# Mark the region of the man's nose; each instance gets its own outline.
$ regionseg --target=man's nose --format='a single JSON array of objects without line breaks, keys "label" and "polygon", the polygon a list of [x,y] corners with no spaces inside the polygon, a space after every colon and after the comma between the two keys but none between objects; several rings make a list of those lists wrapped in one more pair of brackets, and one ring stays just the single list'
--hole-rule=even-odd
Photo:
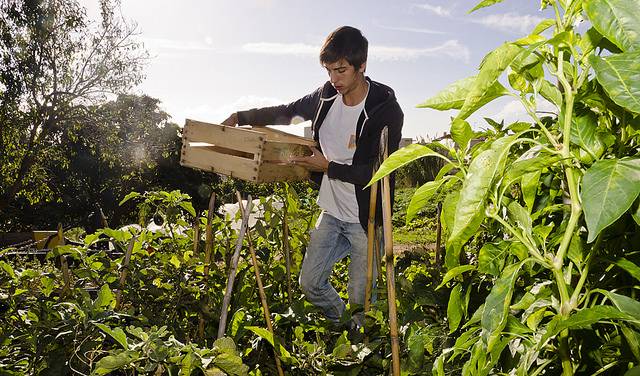
[{"label": "man's nose", "polygon": [[333,84],[335,84],[338,80],[337,74],[333,72],[332,71],[329,75],[330,81]]}]

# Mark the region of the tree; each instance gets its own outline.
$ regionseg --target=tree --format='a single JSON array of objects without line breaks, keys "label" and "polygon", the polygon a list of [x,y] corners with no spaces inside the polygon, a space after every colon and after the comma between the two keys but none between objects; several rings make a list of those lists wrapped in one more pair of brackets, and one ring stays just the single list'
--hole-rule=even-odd
[{"label": "tree", "polygon": [[125,92],[140,82],[143,76],[142,68],[147,56],[140,44],[132,39],[135,29],[119,16],[119,2],[108,0],[101,0],[101,23],[93,23],[87,20],[86,11],[74,0],[1,0],[0,19],[0,211],[4,211],[18,196],[27,200],[32,204],[53,199],[53,192],[49,185],[52,171],[45,169],[46,162],[50,165],[52,160],[58,160],[63,164],[65,151],[59,148],[65,133],[69,135],[97,122],[100,114],[91,110],[93,105],[103,102],[112,94]]}]

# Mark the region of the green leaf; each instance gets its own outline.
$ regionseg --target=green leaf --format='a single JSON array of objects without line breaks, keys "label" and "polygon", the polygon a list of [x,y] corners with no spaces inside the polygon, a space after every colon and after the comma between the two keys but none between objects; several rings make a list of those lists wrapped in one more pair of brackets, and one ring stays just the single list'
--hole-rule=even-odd
[{"label": "green leaf", "polygon": [[582,35],[580,40],[578,44],[582,52],[582,58],[586,57],[592,51],[599,45],[603,37],[595,28],[591,27],[586,33]]},{"label": "green leaf", "polygon": [[113,329],[106,325],[101,323],[93,322],[94,325],[100,329],[106,334],[110,336],[115,340],[126,350],[128,349],[127,337],[122,328],[116,327]]},{"label": "green leaf", "polygon": [[437,289],[441,288],[443,286],[451,280],[456,277],[466,272],[471,270],[475,270],[475,265],[462,265],[454,268],[448,271],[447,272],[443,277],[443,278],[442,282],[435,288]]},{"label": "green leaf", "polygon": [[278,343],[277,346],[274,343],[274,337],[267,329],[255,326],[247,326],[246,329],[251,331],[260,337],[268,341],[273,347],[278,349],[277,351],[282,357],[287,358],[291,358],[291,355],[282,344]]},{"label": "green leaf", "polygon": [[635,113],[640,113],[640,77],[637,73],[640,69],[640,51],[636,51],[608,56],[603,58],[595,55],[590,55],[589,60],[594,69],[597,79],[612,100],[617,104]]},{"label": "green leaf", "polygon": [[468,12],[469,13],[471,13],[479,9],[486,7],[502,2],[504,0],[483,0]]},{"label": "green leaf", "polygon": [[465,150],[468,148],[469,142],[473,137],[474,133],[471,128],[470,124],[466,121],[462,120],[453,120],[451,127],[451,134],[454,141],[459,146],[460,150]]},{"label": "green leaf", "polygon": [[629,260],[625,258],[617,258],[614,264],[626,271],[632,276],[639,281],[640,281],[640,267],[635,264]]},{"label": "green leaf", "polygon": [[[419,108],[430,108],[442,111],[453,109],[461,109],[463,106],[467,97],[478,76],[472,76],[457,81],[451,84],[431,98],[416,106]],[[480,107],[508,93],[507,89],[498,82],[495,82],[486,92],[479,102]]]},{"label": "green leaf", "polygon": [[412,144],[398,150],[392,154],[384,161],[367,186],[368,187],[379,180],[401,167],[407,165],[415,160],[429,156],[435,156],[448,161],[448,159],[439,153],[434,151],[426,146],[419,144]]},{"label": "green leaf", "polygon": [[491,243],[485,243],[479,251],[478,262],[478,272],[489,274],[494,276],[498,276],[503,268],[507,254],[508,246],[504,241],[497,244]]},{"label": "green leaf", "polygon": [[9,264],[4,261],[0,261],[0,268],[6,272],[12,279],[16,279],[16,275],[13,268],[12,268],[10,264]]},{"label": "green leaf", "polygon": [[196,215],[195,209],[193,207],[192,203],[187,201],[182,201],[184,202],[180,202],[179,205],[181,207],[188,212],[191,216],[195,217]]},{"label": "green leaf", "polygon": [[506,324],[514,288],[514,284],[519,274],[519,272],[524,262],[510,265],[505,268],[501,276],[495,283],[489,295],[485,301],[485,306],[481,322],[482,330],[482,340],[486,345],[489,352],[500,338],[501,333]]},{"label": "green leaf", "polygon": [[494,87],[500,76],[504,71],[514,60],[523,51],[521,47],[511,43],[505,43],[487,55],[481,64],[480,71],[467,96],[465,102],[456,118],[457,119],[465,119],[478,109],[484,105],[483,99],[490,91]]},{"label": "green leaf", "polygon": [[247,365],[242,364],[242,359],[238,355],[226,353],[223,353],[217,356],[216,356],[212,363],[217,367],[227,373],[225,374],[236,376],[246,376],[249,370]]},{"label": "green leaf", "polygon": [[491,148],[480,153],[471,163],[461,190],[459,200],[456,207],[455,218],[447,244],[446,263],[449,268],[457,265],[460,252],[462,247],[479,228],[485,216],[486,199],[494,177],[502,173],[504,166],[505,157],[515,139],[514,135],[495,140]]},{"label": "green leaf", "polygon": [[461,298],[462,288],[462,284],[457,284],[451,291],[447,309],[447,315],[449,326],[449,334],[453,333],[459,326],[462,319],[463,314]]},{"label": "green leaf", "polygon": [[235,342],[231,338],[227,337],[223,337],[218,339],[213,343],[213,347],[219,351],[223,353],[236,354],[237,349],[236,348]]},{"label": "green leaf", "polygon": [[125,196],[119,203],[119,206],[121,206],[125,203],[133,198],[135,198],[141,196],[140,193],[136,192],[131,192]]},{"label": "green leaf", "polygon": [[95,309],[102,310],[106,308],[112,309],[115,308],[116,301],[115,296],[112,292],[108,285],[109,284],[104,284],[99,291],[96,299],[93,303],[93,308]]},{"label": "green leaf", "polygon": [[608,226],[614,222],[629,209],[640,192],[640,158],[623,158],[617,159],[601,160],[593,164],[586,172],[583,179],[581,192],[587,226],[589,232],[587,242],[591,242]]},{"label": "green leaf", "polygon": [[531,33],[532,34],[539,34],[551,27],[555,25],[556,21],[553,19],[546,19],[544,20],[543,20],[537,25],[536,26]]},{"label": "green leaf", "polygon": [[640,333],[632,329],[626,325],[622,325],[621,328],[622,331],[629,348],[638,362],[640,362]]},{"label": "green leaf", "polygon": [[551,320],[547,326],[547,330],[538,343],[538,349],[545,345],[548,340],[554,337],[562,331],[566,329],[573,329],[586,328],[595,323],[607,320],[613,320],[634,321],[632,317],[616,308],[611,306],[594,306],[596,307],[586,308],[581,310],[571,315],[567,320],[558,315]]},{"label": "green leaf", "polygon": [[636,0],[587,0],[583,6],[593,26],[603,35],[613,42],[623,51],[631,51],[640,48],[640,20],[638,16],[640,13],[640,2]]},{"label": "green leaf", "polygon": [[629,315],[639,321],[640,321],[640,303],[636,300],[629,297],[612,292],[607,290],[597,289],[596,291],[601,293],[611,300],[612,303],[622,312]]},{"label": "green leaf", "polygon": [[456,190],[457,191],[453,191],[446,196],[444,202],[443,202],[441,218],[443,226],[446,230],[446,231],[450,233],[454,225],[455,221],[455,211],[457,204],[459,200],[460,191]]},{"label": "green leaf", "polygon": [[427,182],[416,190],[413,195],[409,204],[406,211],[406,223],[409,223],[416,216],[419,211],[426,206],[432,196],[436,193],[443,183],[450,179],[442,179],[435,181]]},{"label": "green leaf", "polygon": [[640,366],[635,366],[627,371],[623,376],[640,376]]},{"label": "green leaf", "polygon": [[139,353],[132,351],[128,350],[120,353],[116,355],[112,355],[106,356],[100,359],[96,364],[96,368],[93,370],[92,375],[105,375],[111,372],[122,368],[133,363],[139,358]]},{"label": "green leaf", "polygon": [[529,214],[517,201],[513,200],[507,204],[507,210],[508,216],[517,226],[519,228],[526,234],[531,235],[532,231],[532,222],[531,218]]},{"label": "green leaf", "polygon": [[541,80],[541,85],[539,91],[540,95],[548,101],[554,104],[559,108],[561,108],[563,103],[563,99],[562,95],[560,91],[557,87],[546,80]]},{"label": "green leaf", "polygon": [[536,171],[528,173],[522,175],[521,182],[521,188],[524,200],[527,207],[529,213],[531,213],[534,205],[538,187],[538,183],[541,175],[541,171]]},{"label": "green leaf", "polygon": [[587,115],[574,117],[572,120],[571,135],[571,142],[579,146],[589,154],[594,159],[598,159],[604,151],[605,145],[597,135],[597,130],[598,126],[595,114],[591,113]]}]

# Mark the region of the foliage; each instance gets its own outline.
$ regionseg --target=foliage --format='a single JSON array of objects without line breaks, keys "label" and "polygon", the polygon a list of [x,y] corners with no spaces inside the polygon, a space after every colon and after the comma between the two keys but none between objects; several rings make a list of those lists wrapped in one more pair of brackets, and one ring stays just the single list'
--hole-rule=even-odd
[{"label": "foliage", "polygon": [[[441,285],[452,288],[447,311],[449,330],[458,339],[440,354],[433,368],[435,374],[487,375],[492,374],[621,374],[637,372],[640,359],[638,348],[640,317],[637,284],[640,270],[638,204],[640,177],[638,85],[637,64],[640,2],[636,0],[544,0],[540,5],[554,9],[556,18],[542,21],[528,36],[502,45],[485,56],[475,76],[457,82],[424,103],[422,107],[461,110],[452,121],[451,132],[456,148],[437,143],[413,146],[411,150],[399,150],[382,165],[372,182],[413,160],[434,154],[447,162],[434,182],[428,182],[417,190],[406,212],[416,213],[436,192],[451,189],[444,201],[442,219],[447,235],[445,263],[448,271]],[[465,119],[494,98],[506,95],[519,100],[532,120],[509,125],[488,118],[489,130],[475,133]],[[545,100],[557,107],[555,116],[540,117],[535,109]],[[488,6],[501,1],[485,0],[472,10]],[[579,25],[581,20],[590,20],[586,29]],[[472,138],[485,140],[474,145]],[[447,153],[435,152],[442,147]],[[508,86],[500,81],[505,76]]]}]

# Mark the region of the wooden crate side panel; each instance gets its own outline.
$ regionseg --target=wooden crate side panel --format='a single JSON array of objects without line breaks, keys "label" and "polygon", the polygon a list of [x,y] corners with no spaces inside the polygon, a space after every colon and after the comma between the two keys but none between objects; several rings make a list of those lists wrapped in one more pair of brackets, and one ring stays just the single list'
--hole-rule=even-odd
[{"label": "wooden crate side panel", "polygon": [[254,127],[253,130],[263,133],[266,137],[266,141],[285,142],[303,145],[313,146],[317,146],[317,143],[312,139],[290,134],[282,131],[266,127]]},{"label": "wooden crate side panel", "polygon": [[259,154],[266,139],[265,135],[251,130],[196,121],[187,118],[183,132],[183,145],[185,139],[194,142],[205,142],[214,145],[226,148],[254,154]]},{"label": "wooden crate side panel", "polygon": [[259,161],[240,157],[216,152],[208,149],[207,147],[188,147],[183,149],[183,153],[181,159],[181,165],[199,169],[210,172],[213,172],[248,181],[256,182],[258,178]]},{"label": "wooden crate side panel", "polygon": [[268,163],[262,163],[257,181],[262,183],[282,181],[299,181],[309,179],[310,173],[304,167],[284,164]]},{"label": "wooden crate side panel", "polygon": [[313,155],[309,146],[286,142],[267,142],[264,147],[262,154],[262,161],[264,162],[287,163],[294,157],[307,156]]}]

